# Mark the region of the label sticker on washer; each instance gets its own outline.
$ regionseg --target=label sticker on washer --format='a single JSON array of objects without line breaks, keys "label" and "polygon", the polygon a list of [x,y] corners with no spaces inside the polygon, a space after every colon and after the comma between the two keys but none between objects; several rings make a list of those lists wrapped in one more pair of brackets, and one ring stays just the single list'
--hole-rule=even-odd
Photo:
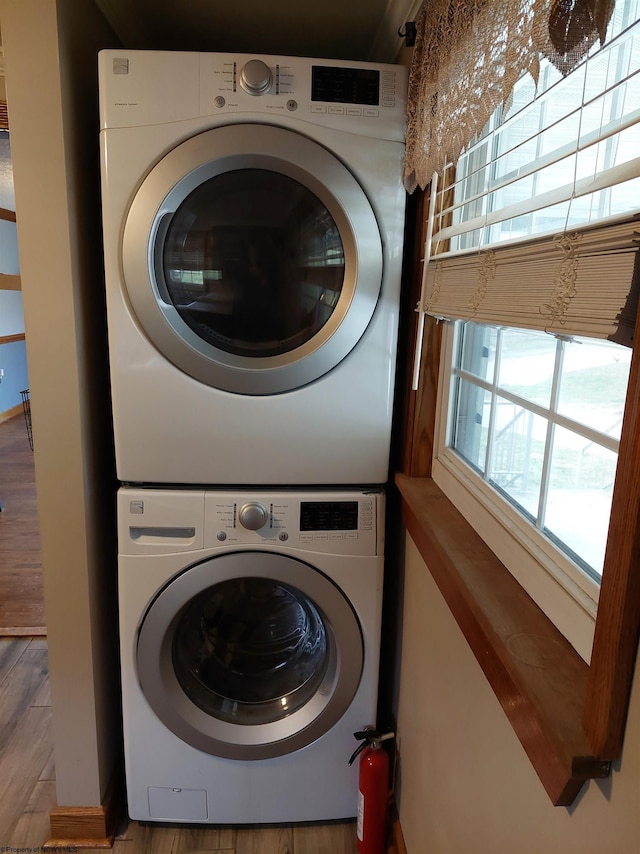
[{"label": "label sticker on washer", "polygon": [[117,58],[113,58],[113,74],[129,74],[129,58]]}]

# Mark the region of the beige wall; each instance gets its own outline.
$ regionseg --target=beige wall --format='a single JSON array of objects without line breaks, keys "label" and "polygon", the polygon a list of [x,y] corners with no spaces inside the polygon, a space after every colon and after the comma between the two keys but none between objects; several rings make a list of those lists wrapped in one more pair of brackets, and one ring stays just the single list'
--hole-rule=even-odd
[{"label": "beige wall", "polygon": [[408,854],[575,854],[629,854],[640,850],[640,677],[636,674],[623,756],[608,780],[588,783],[571,809],[552,806],[491,689],[411,539],[407,538],[404,579],[402,652],[399,677],[398,730],[400,738],[399,813]]},{"label": "beige wall", "polygon": [[98,48],[118,44],[93,3],[80,0],[0,0],[0,21],[5,59],[30,381],[50,663],[58,805],[99,805],[119,753],[115,581],[116,566],[113,509],[115,482],[111,447],[100,239],[96,58]]}]

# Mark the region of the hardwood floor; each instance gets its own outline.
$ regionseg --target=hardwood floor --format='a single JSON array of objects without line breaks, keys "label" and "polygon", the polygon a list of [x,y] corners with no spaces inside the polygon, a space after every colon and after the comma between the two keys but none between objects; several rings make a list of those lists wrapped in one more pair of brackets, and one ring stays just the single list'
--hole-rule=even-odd
[{"label": "hardwood floor", "polygon": [[181,852],[218,852],[222,854],[353,854],[357,851],[355,825],[352,821],[319,825],[286,826],[251,828],[180,828],[144,826],[131,821],[129,827],[115,843],[113,850],[116,854],[132,854],[143,851],[152,854],[177,854]]},{"label": "hardwood floor", "polygon": [[24,419],[20,414],[0,424],[0,500],[3,509],[0,513],[0,636],[41,636],[46,634],[43,593],[33,454],[29,445]]},{"label": "hardwood floor", "polygon": [[43,844],[48,834],[48,814],[55,798],[53,754],[50,730],[51,722],[46,643],[43,639],[15,638],[0,638],[0,849],[6,846],[35,847]]},{"label": "hardwood floor", "polygon": [[[55,779],[52,746],[46,639],[38,638],[12,638],[0,638],[0,848],[40,850],[49,837],[49,812],[55,805]],[[135,822],[125,822],[111,850],[116,854],[201,854],[208,851],[223,854],[356,854],[356,834],[354,821],[312,825],[247,828],[145,825]],[[81,854],[96,854],[96,849],[73,848]]]}]

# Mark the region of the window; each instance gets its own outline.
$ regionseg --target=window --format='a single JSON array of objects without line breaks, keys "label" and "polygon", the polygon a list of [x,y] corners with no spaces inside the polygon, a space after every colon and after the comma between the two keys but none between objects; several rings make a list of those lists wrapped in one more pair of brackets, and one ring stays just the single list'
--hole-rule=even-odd
[{"label": "window", "polygon": [[542,60],[537,90],[528,73],[517,82],[508,103],[495,112],[478,140],[467,149],[457,165],[452,189],[453,204],[441,206],[434,242],[449,241],[445,255],[561,231],[625,215],[636,207],[640,189],[639,165],[640,139],[640,5],[639,0],[618,0],[611,20],[604,48],[596,44],[588,57],[566,78],[548,61]]},{"label": "window", "polygon": [[598,46],[566,79],[550,63],[543,64],[537,91],[528,75],[519,81],[508,104],[496,112],[481,135],[461,157],[451,180],[444,182],[435,211],[423,303],[428,314],[447,320],[441,370],[433,477],[528,592],[588,662],[604,560],[631,351],[636,310],[640,180],[640,6],[637,0],[617,2],[604,47]]},{"label": "window", "polygon": [[561,339],[537,332],[464,323],[458,329],[453,368],[454,388],[451,402],[450,445],[495,492],[519,510],[525,518],[597,582],[601,577],[631,354],[629,349],[612,343],[590,339]]},{"label": "window", "polygon": [[[418,220],[425,262],[414,256],[414,271],[422,279],[415,357],[422,370],[408,399],[404,471],[395,478],[402,495],[405,524],[554,804],[570,805],[586,778],[607,776],[607,763],[620,757],[640,626],[637,544],[640,540],[640,343],[634,336],[640,268],[640,207],[637,194],[629,194],[623,207],[588,205],[590,216],[579,224],[565,214],[577,211],[588,187],[569,177],[570,197],[550,199],[554,204],[568,201],[563,222],[548,232],[535,226],[535,217],[549,207],[549,195],[500,207],[500,194],[485,192],[495,171],[495,132],[519,113],[507,98],[507,111],[497,111],[480,137],[453,167],[449,166],[420,201],[431,214]],[[580,560],[573,542],[571,556],[544,533],[549,503],[544,478],[551,484],[555,434],[570,427],[580,443],[587,433],[604,452],[619,453],[600,591],[594,551]],[[612,352],[607,340],[633,345],[622,433],[599,403],[596,420],[584,410],[593,389],[585,394],[579,375],[587,352]],[[516,423],[539,417],[547,420],[537,503],[503,478],[497,464],[515,464],[515,453],[532,458],[535,434],[503,432],[503,460],[489,447],[496,438],[498,400],[526,411]],[[604,49],[618,39],[631,47],[627,71],[608,80],[629,105],[637,94],[639,3],[618,0]],[[640,177],[640,157],[606,161],[605,176],[593,171],[589,192],[612,191]],[[514,371],[508,364],[515,352],[527,361],[537,345],[554,354],[547,404],[548,371]],[[617,130],[639,125],[640,113],[632,106]],[[609,139],[609,154],[620,139],[612,124],[597,142]],[[511,229],[515,216],[533,216],[520,232]],[[482,57],[482,42],[476,47],[474,31],[466,48]],[[523,639],[529,646],[524,658],[513,645]],[[588,59],[591,69],[599,65],[597,48]],[[589,140],[573,140],[574,154]],[[581,392],[567,398],[567,382]],[[548,92],[550,76],[534,96]],[[523,178],[527,167],[523,161],[516,169]],[[556,627],[571,641],[573,651]]]},{"label": "window", "polygon": [[434,479],[462,510],[525,588],[585,659],[589,659],[607,538],[621,427],[631,358],[631,349],[610,342],[585,338],[561,339],[541,332],[458,322],[446,330],[443,371],[451,364],[450,376],[442,384],[449,393],[440,410],[440,436],[434,468]]}]

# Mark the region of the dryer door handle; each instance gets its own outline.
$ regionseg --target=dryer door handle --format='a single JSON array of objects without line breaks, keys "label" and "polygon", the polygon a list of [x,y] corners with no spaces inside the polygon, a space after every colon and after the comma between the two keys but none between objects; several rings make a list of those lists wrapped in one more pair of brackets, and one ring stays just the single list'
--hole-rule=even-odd
[{"label": "dryer door handle", "polygon": [[151,276],[151,281],[155,283],[156,295],[167,305],[173,305],[166,282],[165,278],[163,262],[163,249],[166,235],[168,231],[171,220],[173,216],[173,212],[169,212],[161,215],[156,221],[154,225],[151,244],[153,256],[150,260],[150,265],[152,265]]}]

